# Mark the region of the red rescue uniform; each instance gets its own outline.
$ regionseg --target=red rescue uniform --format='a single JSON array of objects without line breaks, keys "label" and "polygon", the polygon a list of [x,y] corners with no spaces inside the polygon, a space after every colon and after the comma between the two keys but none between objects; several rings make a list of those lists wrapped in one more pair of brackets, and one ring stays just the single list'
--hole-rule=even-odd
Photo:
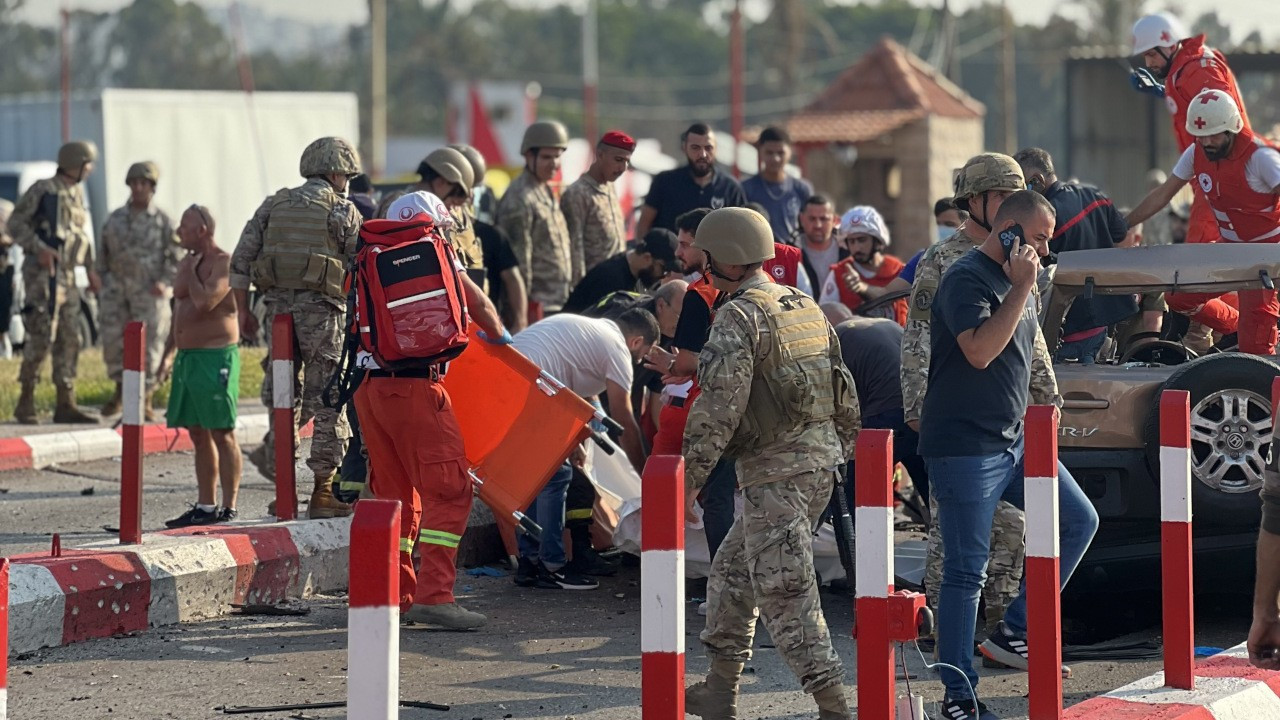
[{"label": "red rescue uniform", "polygon": [[[695,377],[692,385],[686,398],[671,397],[661,410],[659,417],[658,431],[653,440],[651,455],[683,455],[683,437],[689,411],[693,401],[701,393]],[[691,308],[691,303],[704,303],[710,318],[714,320],[715,309],[720,300],[722,293],[716,289],[709,275],[703,275],[700,279],[690,284],[684,300],[684,307]]]},{"label": "red rescue uniform", "polygon": [[802,251],[798,247],[774,242],[775,254],[774,258],[763,261],[763,269],[775,282],[790,286],[795,287],[798,280],[798,275],[802,261]]},{"label": "red rescue uniform", "polygon": [[[866,301],[860,294],[850,291],[844,280],[847,273],[855,273],[868,285],[884,288],[898,276],[906,264],[893,255],[884,255],[880,266],[873,277],[868,278],[861,275],[855,266],[853,258],[849,257],[831,266],[831,276],[838,286],[840,302],[854,311]],[[908,311],[906,297],[892,302],[893,319],[900,325],[905,327]]]}]

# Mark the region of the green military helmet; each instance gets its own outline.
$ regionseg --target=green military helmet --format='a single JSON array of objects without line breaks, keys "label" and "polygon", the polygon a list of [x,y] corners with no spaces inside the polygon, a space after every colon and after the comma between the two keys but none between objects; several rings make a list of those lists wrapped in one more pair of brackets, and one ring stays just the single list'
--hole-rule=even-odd
[{"label": "green military helmet", "polygon": [[97,158],[97,147],[92,141],[84,140],[66,142],[60,148],[57,155],[57,166],[63,170],[80,170],[87,163],[94,162]]},{"label": "green military helmet", "polygon": [[126,176],[126,184],[127,184],[138,178],[149,180],[153,183],[157,183],[159,174],[157,165],[149,160],[132,164],[128,170]]},{"label": "green military helmet", "polygon": [[999,153],[984,153],[971,158],[960,171],[954,182],[956,206],[969,213],[969,199],[991,190],[1004,190],[1012,192],[1026,189],[1025,180],[1021,167],[1012,157]]},{"label": "green military helmet", "polygon": [[483,183],[487,172],[487,165],[482,154],[477,149],[470,145],[458,143],[446,146],[461,153],[468,161],[472,168],[474,179],[472,187],[477,187]]},{"label": "green military helmet", "polygon": [[474,175],[471,164],[463,154],[451,147],[442,147],[428,154],[420,164],[419,169],[419,174],[425,177],[424,169],[429,168],[446,181],[458,185],[469,195],[474,183]]},{"label": "green military helmet", "polygon": [[331,174],[356,175],[361,172],[359,157],[352,145],[344,139],[337,137],[324,137],[314,141],[303,151],[300,161],[300,174],[305,178]]},{"label": "green military helmet", "polygon": [[748,208],[731,207],[713,210],[704,217],[698,227],[693,246],[706,252],[718,262],[733,265],[747,265],[761,262],[775,257],[774,236],[770,223],[759,213]]},{"label": "green military helmet", "polygon": [[564,149],[568,147],[569,138],[567,129],[561,122],[553,121],[539,121],[529,125],[524,134],[521,145],[521,155],[535,148],[557,148]]}]

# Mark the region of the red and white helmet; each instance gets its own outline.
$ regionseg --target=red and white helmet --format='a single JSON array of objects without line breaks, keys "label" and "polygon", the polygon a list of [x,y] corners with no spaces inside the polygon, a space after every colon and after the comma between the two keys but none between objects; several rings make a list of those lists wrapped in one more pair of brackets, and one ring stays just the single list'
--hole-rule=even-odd
[{"label": "red and white helmet", "polygon": [[1172,15],[1165,13],[1157,13],[1141,17],[1134,25],[1132,32],[1132,56],[1137,56],[1157,47],[1171,47],[1189,36],[1183,25]]},{"label": "red and white helmet", "polygon": [[881,240],[885,247],[890,246],[890,234],[886,224],[880,213],[873,206],[856,206],[843,214],[837,233],[842,240],[852,234],[866,234]]},{"label": "red and white helmet", "polygon": [[1217,89],[1205,89],[1196,95],[1190,103],[1187,110],[1186,125],[1187,132],[1196,137],[1206,137],[1225,132],[1239,133],[1243,127],[1243,120],[1238,107],[1230,94]]}]

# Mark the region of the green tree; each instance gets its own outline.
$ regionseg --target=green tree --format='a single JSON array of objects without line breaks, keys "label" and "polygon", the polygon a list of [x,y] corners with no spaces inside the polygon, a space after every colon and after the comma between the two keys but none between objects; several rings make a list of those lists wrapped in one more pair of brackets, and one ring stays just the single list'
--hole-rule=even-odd
[{"label": "green tree", "polygon": [[136,0],[117,13],[109,41],[113,57],[119,56],[111,81],[118,86],[137,88],[231,89],[239,86],[233,47],[221,28],[209,19],[203,8],[193,2],[177,2],[173,0]]}]

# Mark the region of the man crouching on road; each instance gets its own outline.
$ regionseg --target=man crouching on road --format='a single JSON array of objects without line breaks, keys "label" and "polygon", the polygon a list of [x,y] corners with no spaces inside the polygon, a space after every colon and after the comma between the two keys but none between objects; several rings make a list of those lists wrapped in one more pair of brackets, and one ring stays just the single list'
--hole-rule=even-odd
[{"label": "man crouching on road", "polygon": [[[172,368],[172,382],[166,418],[168,428],[187,427],[193,444],[199,495],[196,505],[179,517],[165,523],[171,528],[226,522],[235,519],[237,494],[241,477],[242,459],[235,433],[240,379],[239,334],[236,303],[229,286],[230,256],[214,243],[215,223],[207,208],[194,204],[185,211],[177,231],[181,247],[189,253],[178,264],[173,287],[174,303],[173,320],[158,375],[163,380]],[[215,505],[215,480],[221,478],[222,507]]]},{"label": "man crouching on road", "polygon": [[711,720],[737,720],[738,683],[746,661],[750,659],[757,614],[762,618],[779,652],[819,707],[819,720],[850,720],[852,715],[844,689],[842,664],[833,648],[821,606],[812,557],[811,535],[832,495],[836,474],[852,454],[861,419],[854,383],[843,362],[839,342],[816,302],[795,288],[776,283],[762,270],[762,263],[774,256],[773,231],[762,215],[743,207],[713,210],[700,223],[693,247],[708,253],[708,269],[717,289],[730,296],[717,312],[700,355],[697,374],[702,391],[690,411],[684,435],[687,495],[692,500],[722,456],[737,458],[737,472],[745,506],[715,555],[708,586],[706,629],[700,635],[712,663],[707,679],[686,689],[686,712]]}]

